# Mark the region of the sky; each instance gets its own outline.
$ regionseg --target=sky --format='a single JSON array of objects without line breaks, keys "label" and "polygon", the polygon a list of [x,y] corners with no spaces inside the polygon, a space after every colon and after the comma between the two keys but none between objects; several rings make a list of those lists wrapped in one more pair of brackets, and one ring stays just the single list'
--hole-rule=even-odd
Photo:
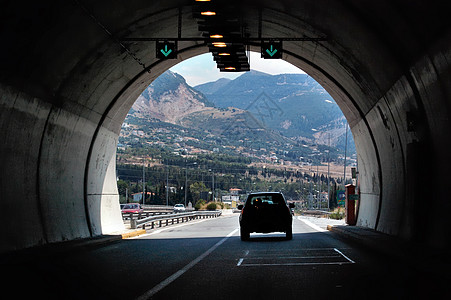
[{"label": "sky", "polygon": [[[190,86],[194,86],[208,82],[216,81],[221,78],[235,79],[244,73],[242,72],[235,72],[231,73],[225,72],[221,72],[217,69],[216,64],[213,60],[211,53],[206,53],[181,62],[170,69],[171,71],[182,75]],[[260,57],[260,53],[252,52],[250,54],[250,64],[251,70],[255,70],[273,75],[282,74],[305,74],[305,72],[291,64],[281,59],[264,59]]]}]

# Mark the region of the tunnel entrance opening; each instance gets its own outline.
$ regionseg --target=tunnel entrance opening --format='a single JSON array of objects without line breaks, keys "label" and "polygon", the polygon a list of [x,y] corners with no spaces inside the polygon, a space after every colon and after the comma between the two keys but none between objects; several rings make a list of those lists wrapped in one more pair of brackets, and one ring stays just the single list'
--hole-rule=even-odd
[{"label": "tunnel entrance opening", "polygon": [[[180,204],[187,210],[219,209],[235,209],[248,193],[258,191],[282,191],[289,201],[297,203],[297,210],[315,210],[329,211],[338,207],[337,216],[343,216],[344,202],[336,200],[344,191],[344,185],[352,182],[350,168],[358,166],[354,143],[345,118],[329,94],[313,79],[304,72],[287,62],[261,59],[257,53],[250,52],[251,66],[256,66],[250,72],[234,74],[217,72],[211,54],[205,54],[185,61],[173,67],[154,80],[137,99],[124,120],[119,138],[117,156],[117,172],[120,203],[139,203],[149,209]],[[128,224],[128,210],[125,216]]]},{"label": "tunnel entrance opening", "polygon": [[[122,123],[135,100],[150,83],[178,62],[207,52],[209,48],[203,39],[178,41],[177,59],[162,61],[156,58],[156,41],[136,41],[141,37],[191,37],[199,35],[199,23],[193,18],[192,1],[182,7],[173,1],[158,2],[137,1],[125,6],[119,3],[73,1],[48,4],[36,3],[26,7],[11,3],[4,10],[7,16],[0,32],[5,39],[13,41],[3,48],[0,72],[1,159],[2,167],[0,184],[3,205],[9,213],[0,227],[4,237],[1,252],[106,234],[120,230],[121,219],[116,178],[116,147]],[[448,196],[450,139],[443,138],[449,131],[450,59],[448,6],[445,2],[432,5],[424,1],[391,3],[374,2],[362,4],[358,1],[283,1],[242,2],[250,5],[241,11],[250,37],[280,38],[325,36],[328,40],[311,42],[284,40],[282,58],[305,71],[322,85],[339,105],[348,121],[355,141],[359,164],[360,198],[359,225],[424,245],[445,249],[449,244],[450,228],[443,225],[450,207]],[[437,188],[431,190],[423,189],[426,173]],[[250,50],[260,52],[259,43],[250,43]]]}]

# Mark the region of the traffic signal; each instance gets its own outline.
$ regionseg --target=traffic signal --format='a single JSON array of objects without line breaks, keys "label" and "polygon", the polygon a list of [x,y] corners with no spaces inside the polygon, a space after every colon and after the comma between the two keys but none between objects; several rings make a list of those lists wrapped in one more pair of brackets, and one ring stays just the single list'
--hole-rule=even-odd
[{"label": "traffic signal", "polygon": [[282,49],[282,41],[278,40],[280,41],[262,41],[261,44],[261,54],[262,58],[267,59],[281,59],[283,50]]},{"label": "traffic signal", "polygon": [[176,59],[177,57],[177,45],[176,41],[157,41],[156,44],[156,57],[160,59]]}]

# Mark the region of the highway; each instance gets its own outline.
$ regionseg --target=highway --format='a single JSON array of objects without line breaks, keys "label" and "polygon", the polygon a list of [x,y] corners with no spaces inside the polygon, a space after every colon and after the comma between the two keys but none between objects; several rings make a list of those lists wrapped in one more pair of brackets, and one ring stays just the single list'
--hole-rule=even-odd
[{"label": "highway", "polygon": [[373,299],[383,297],[401,299],[413,297],[419,288],[418,281],[423,280],[409,267],[389,258],[364,250],[338,239],[328,232],[320,232],[295,217],[293,224],[293,240],[286,241],[283,234],[252,234],[249,242],[241,241],[239,235],[238,213],[213,219],[205,219],[154,230],[136,238],[123,240],[105,245],[61,255],[44,256],[29,263],[17,266],[7,272],[19,280],[11,285],[17,285],[17,300],[44,295],[48,299],[340,299],[356,297],[363,299]]}]

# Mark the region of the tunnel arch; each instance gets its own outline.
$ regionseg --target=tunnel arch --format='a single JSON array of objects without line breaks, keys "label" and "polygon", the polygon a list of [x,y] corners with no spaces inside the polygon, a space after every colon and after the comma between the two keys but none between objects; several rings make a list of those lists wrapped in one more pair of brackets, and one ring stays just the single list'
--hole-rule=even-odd
[{"label": "tunnel arch", "polygon": [[[4,143],[0,146],[2,167],[0,185],[3,206],[11,212],[2,222],[3,240],[0,253],[44,244],[108,234],[122,229],[115,178],[115,150],[120,127],[129,109],[142,90],[153,80],[176,63],[208,51],[201,42],[179,42],[180,53],[177,60],[157,61],[153,43],[122,43],[119,38],[134,36],[175,36],[179,10],[182,10],[182,36],[198,36],[197,25],[191,16],[190,1],[141,1],[125,6],[120,2],[99,2],[89,5],[76,1],[68,4],[49,1],[49,5],[35,4],[25,8],[10,3],[6,10],[9,14],[0,35],[15,42],[3,50],[0,75],[0,126]],[[450,25],[446,18],[439,18],[447,8],[446,4],[428,5],[421,0],[410,6],[408,1],[365,3],[357,1],[263,1],[256,5],[248,0],[244,16],[248,21],[248,33],[258,36],[258,13],[262,14],[261,32],[266,37],[289,37],[293,35],[328,36],[325,42],[288,42],[284,44],[284,59],[307,72],[331,94],[348,120],[356,143],[361,186],[361,201],[358,224],[411,241],[442,248],[449,243],[450,229],[444,227],[445,209],[439,212],[423,211],[423,198],[428,197],[431,204],[448,209],[446,185],[450,178],[448,173],[450,142],[443,138],[449,128],[450,68]],[[424,172],[429,172],[437,187],[433,192],[422,189]],[[251,49],[258,51],[256,43]]]}]

